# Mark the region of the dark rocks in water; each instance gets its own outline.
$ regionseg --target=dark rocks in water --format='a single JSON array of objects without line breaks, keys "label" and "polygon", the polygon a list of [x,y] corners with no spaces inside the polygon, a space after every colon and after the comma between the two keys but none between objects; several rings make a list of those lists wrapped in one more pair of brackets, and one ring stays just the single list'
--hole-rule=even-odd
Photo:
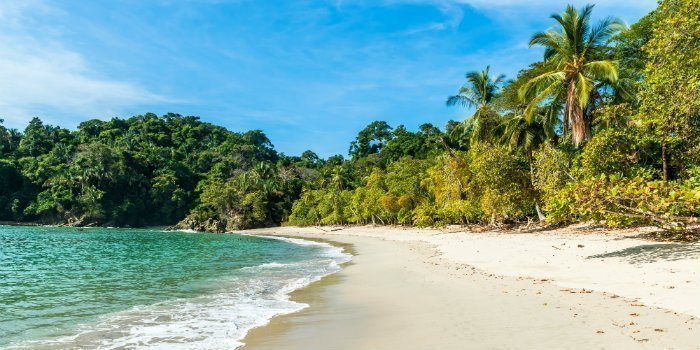
[{"label": "dark rocks in water", "polygon": [[199,232],[206,232],[221,233],[254,228],[277,226],[279,225],[269,221],[261,222],[253,220],[242,215],[232,215],[224,217],[206,218],[200,216],[195,213],[190,215],[171,228],[175,230],[191,230]]},{"label": "dark rocks in water", "polygon": [[220,220],[212,218],[208,218],[203,220],[193,217],[189,216],[184,219],[174,226],[173,228],[177,230],[191,230],[199,232],[208,232],[221,233],[226,232],[226,223]]}]

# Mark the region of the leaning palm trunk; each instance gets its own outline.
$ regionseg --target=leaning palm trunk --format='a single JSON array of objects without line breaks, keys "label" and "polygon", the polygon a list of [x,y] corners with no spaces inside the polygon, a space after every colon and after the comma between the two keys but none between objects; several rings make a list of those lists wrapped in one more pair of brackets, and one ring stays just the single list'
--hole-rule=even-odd
[{"label": "leaning palm trunk", "polygon": [[585,141],[590,140],[592,136],[591,127],[590,122],[586,115],[584,110],[576,103],[572,109],[572,135],[571,135],[573,144],[577,148]]},{"label": "leaning palm trunk", "polygon": [[590,122],[586,117],[584,108],[581,107],[577,98],[576,97],[576,82],[573,80],[569,83],[567,95],[566,113],[565,118],[568,119],[571,124],[571,139],[575,147],[578,148],[585,140],[589,140],[592,136]]}]

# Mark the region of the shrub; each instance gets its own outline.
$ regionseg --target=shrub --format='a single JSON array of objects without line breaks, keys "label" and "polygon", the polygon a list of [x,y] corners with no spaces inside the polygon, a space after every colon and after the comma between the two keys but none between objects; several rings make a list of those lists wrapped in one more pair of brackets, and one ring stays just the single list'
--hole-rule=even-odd
[{"label": "shrub", "polygon": [[493,222],[497,220],[510,220],[522,218],[534,212],[536,195],[531,183],[528,164],[523,157],[509,151],[506,147],[497,146],[480,145],[471,149],[471,169],[473,173],[473,179],[470,188],[477,188],[481,193],[479,200],[481,211],[486,215],[484,219],[489,218]]},{"label": "shrub", "polygon": [[641,130],[635,127],[621,129],[607,129],[595,135],[586,146],[581,156],[580,177],[593,177],[602,174],[629,177],[639,176],[650,179],[659,176],[649,167],[644,166],[652,162],[647,155],[650,145],[640,135]]},{"label": "shrub", "polygon": [[420,226],[455,224],[464,224],[482,219],[482,214],[478,200],[480,194],[476,188],[469,188],[472,178],[472,173],[469,167],[469,161],[467,155],[460,153],[453,155],[446,154],[439,158],[436,165],[427,170],[427,178],[421,184],[431,194],[429,202],[425,202],[417,207],[413,214],[414,222]]},{"label": "shrub", "polygon": [[684,228],[685,224],[700,214],[700,188],[690,181],[680,182],[649,181],[640,177],[636,177],[629,179],[616,176],[601,175],[574,182],[568,183],[547,206],[550,215],[548,219],[553,222],[570,222],[579,220],[599,222],[612,227],[640,224],[654,225],[667,229],[675,230]]},{"label": "shrub", "polygon": [[565,187],[568,182],[574,180],[571,174],[572,153],[559,149],[546,142],[534,155],[533,173],[533,185],[539,191],[545,205],[545,207],[548,201],[556,196],[559,191]]}]

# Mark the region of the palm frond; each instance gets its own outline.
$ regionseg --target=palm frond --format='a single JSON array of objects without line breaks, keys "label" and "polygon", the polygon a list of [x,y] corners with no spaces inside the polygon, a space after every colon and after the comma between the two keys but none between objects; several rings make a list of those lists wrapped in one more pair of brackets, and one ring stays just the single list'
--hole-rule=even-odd
[{"label": "palm frond", "polygon": [[594,87],[593,81],[580,72],[577,77],[576,83],[576,98],[580,106],[586,107],[591,96],[591,92]]},{"label": "palm frond", "polygon": [[534,113],[541,102],[542,102],[548,98],[552,98],[557,90],[561,88],[561,81],[557,82],[554,82],[545,88],[540,90],[538,94],[531,98],[525,109],[523,113],[526,119],[531,120],[534,118]]},{"label": "palm frond", "polygon": [[484,71],[471,71],[466,73],[465,76],[467,83],[460,88],[458,95],[448,97],[446,104],[449,106],[458,105],[466,107],[476,107],[488,104],[492,101],[506,76],[500,75],[494,78],[489,75],[490,68],[488,65]]},{"label": "palm frond", "polygon": [[477,93],[471,87],[464,86],[460,88],[458,95],[449,96],[446,101],[446,106],[451,106],[458,105],[466,108],[471,107],[475,107],[479,105],[479,101],[480,99]]},{"label": "palm frond", "polygon": [[591,29],[587,36],[587,48],[594,48],[602,45],[606,45],[611,39],[614,36],[618,33],[625,30],[627,27],[625,23],[619,19],[614,17],[607,17],[599,22],[596,26]]},{"label": "palm frond", "polygon": [[531,100],[541,91],[545,89],[549,86],[556,83],[561,83],[565,78],[564,73],[559,71],[551,71],[542,74],[531,79],[521,86],[518,92],[520,99],[524,101]]},{"label": "palm frond", "polygon": [[618,67],[618,62],[609,60],[600,60],[586,63],[583,67],[582,71],[591,78],[598,80],[609,82],[613,82],[617,81],[619,76]]}]

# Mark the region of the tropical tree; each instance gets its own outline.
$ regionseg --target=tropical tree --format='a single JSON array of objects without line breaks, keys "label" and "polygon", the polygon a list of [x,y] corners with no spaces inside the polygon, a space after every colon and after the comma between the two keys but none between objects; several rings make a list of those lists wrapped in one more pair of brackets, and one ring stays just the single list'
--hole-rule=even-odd
[{"label": "tropical tree", "polygon": [[452,106],[456,105],[475,108],[475,112],[465,120],[462,130],[466,133],[470,133],[470,143],[487,140],[493,130],[491,127],[495,120],[495,113],[491,105],[495,98],[505,78],[504,75],[490,76],[490,68],[488,65],[486,69],[480,72],[474,71],[468,72],[465,77],[468,82],[460,87],[457,95],[449,96],[446,102],[447,106]]},{"label": "tropical tree", "polygon": [[549,127],[543,121],[544,118],[538,115],[535,119],[529,119],[520,113],[507,118],[504,124],[504,132],[502,137],[503,143],[507,144],[511,150],[521,150],[528,160],[531,165],[533,150],[549,138],[545,130]]},{"label": "tropical tree", "polygon": [[606,18],[594,26],[589,22],[594,5],[588,5],[579,10],[569,4],[562,14],[555,14],[551,16],[561,26],[558,30],[552,29],[534,34],[529,46],[538,45],[545,47],[544,60],[551,65],[552,69],[528,81],[520,90],[521,96],[529,101],[525,115],[534,116],[532,112],[543,102],[564,95],[564,131],[570,127],[573,144],[577,147],[584,141],[592,138],[590,102],[600,84],[614,84],[618,79],[619,74],[616,61],[609,59],[610,54],[608,48],[611,38],[624,28],[624,24],[616,18]]},{"label": "tropical tree", "polygon": [[562,108],[562,98],[553,98],[548,101],[528,110],[528,101],[520,97],[519,90],[532,79],[550,70],[546,64],[538,62],[519,72],[517,78],[508,82],[499,93],[494,104],[499,113],[504,116],[503,120],[501,140],[511,148],[523,150],[529,161],[532,157],[532,150],[542,143],[548,140],[555,144],[558,140],[557,131],[561,123],[559,118]]},{"label": "tropical tree", "polygon": [[[502,139],[508,146],[512,150],[521,150],[527,159],[530,171],[531,182],[534,186],[535,181],[533,163],[533,150],[538,147],[549,139],[547,130],[551,130],[551,125],[546,124],[547,118],[542,115],[538,115],[533,119],[526,118],[524,114],[516,114],[509,117],[505,122],[504,133]],[[536,212],[540,221],[544,221],[545,218],[539,207],[539,203],[535,202],[535,206]]]},{"label": "tropical tree", "polygon": [[647,127],[650,134],[660,143],[663,179],[668,180],[688,166],[700,159],[700,91],[700,0],[666,0],[661,2],[656,12],[657,22],[653,24],[653,34],[643,49],[649,58],[646,63],[645,73],[645,88],[639,94],[641,102],[639,120]]},{"label": "tropical tree", "polygon": [[378,153],[393,137],[392,128],[384,121],[373,121],[357,134],[356,140],[351,143],[349,153],[354,159],[362,158],[372,154]]}]

